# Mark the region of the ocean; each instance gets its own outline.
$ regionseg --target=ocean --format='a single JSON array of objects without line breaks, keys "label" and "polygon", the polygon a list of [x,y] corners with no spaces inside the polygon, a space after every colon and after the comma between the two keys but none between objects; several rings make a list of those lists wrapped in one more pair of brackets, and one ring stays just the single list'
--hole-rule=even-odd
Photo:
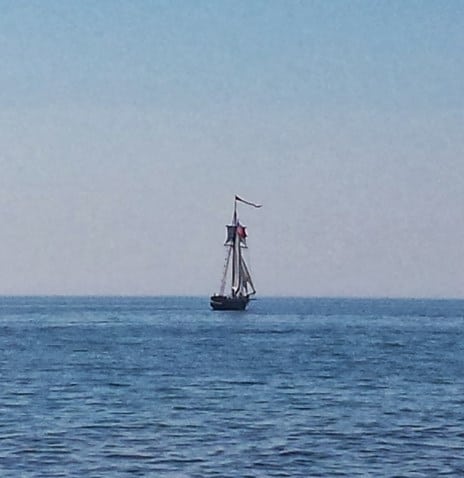
[{"label": "ocean", "polygon": [[321,299],[261,298],[251,303],[247,312],[212,312],[206,298],[124,298],[4,297],[0,299],[0,477],[238,477],[417,477],[464,476],[464,300]]}]

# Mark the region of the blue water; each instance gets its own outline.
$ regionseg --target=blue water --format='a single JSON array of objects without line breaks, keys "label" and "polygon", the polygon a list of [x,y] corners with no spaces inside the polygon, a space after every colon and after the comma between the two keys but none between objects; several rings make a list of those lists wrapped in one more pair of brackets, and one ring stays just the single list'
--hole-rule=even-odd
[{"label": "blue water", "polygon": [[464,301],[292,299],[262,299],[252,302],[248,312],[210,312],[207,298],[1,298],[0,303],[0,477],[249,477],[464,476]]}]

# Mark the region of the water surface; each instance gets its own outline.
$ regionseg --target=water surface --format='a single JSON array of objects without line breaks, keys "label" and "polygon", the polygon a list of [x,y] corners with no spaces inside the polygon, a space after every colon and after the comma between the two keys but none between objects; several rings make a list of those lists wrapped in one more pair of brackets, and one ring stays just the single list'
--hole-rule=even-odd
[{"label": "water surface", "polygon": [[252,302],[247,312],[210,312],[206,298],[50,298],[0,298],[0,477],[90,477],[161,476],[165,477],[464,476],[464,301],[328,299],[262,299]]}]

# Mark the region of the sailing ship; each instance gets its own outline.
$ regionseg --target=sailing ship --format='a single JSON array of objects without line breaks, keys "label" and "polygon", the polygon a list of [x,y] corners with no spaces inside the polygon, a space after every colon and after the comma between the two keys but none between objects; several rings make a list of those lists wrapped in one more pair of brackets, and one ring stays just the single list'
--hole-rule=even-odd
[{"label": "sailing ship", "polygon": [[[240,223],[237,211],[237,201],[257,208],[262,206],[245,200],[236,195],[234,201],[234,208],[232,224],[226,226],[227,230],[227,236],[224,244],[227,249],[222,279],[219,293],[211,296],[210,301],[211,307],[215,310],[245,310],[251,298],[256,292],[248,267],[243,254],[243,249],[247,249],[247,234],[246,227]],[[226,295],[225,290],[229,278],[230,280],[230,293]]]}]

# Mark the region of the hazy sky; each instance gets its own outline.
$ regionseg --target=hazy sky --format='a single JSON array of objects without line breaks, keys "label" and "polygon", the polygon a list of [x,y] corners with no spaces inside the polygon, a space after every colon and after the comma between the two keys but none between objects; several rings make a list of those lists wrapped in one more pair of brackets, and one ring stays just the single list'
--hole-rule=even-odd
[{"label": "hazy sky", "polygon": [[0,1],[0,294],[157,294],[207,295],[218,290],[223,261],[224,225],[230,220],[234,193],[265,205],[262,209],[240,208],[242,221],[249,226],[251,267],[259,295],[464,297],[464,2],[460,1],[147,1],[76,1]]}]

